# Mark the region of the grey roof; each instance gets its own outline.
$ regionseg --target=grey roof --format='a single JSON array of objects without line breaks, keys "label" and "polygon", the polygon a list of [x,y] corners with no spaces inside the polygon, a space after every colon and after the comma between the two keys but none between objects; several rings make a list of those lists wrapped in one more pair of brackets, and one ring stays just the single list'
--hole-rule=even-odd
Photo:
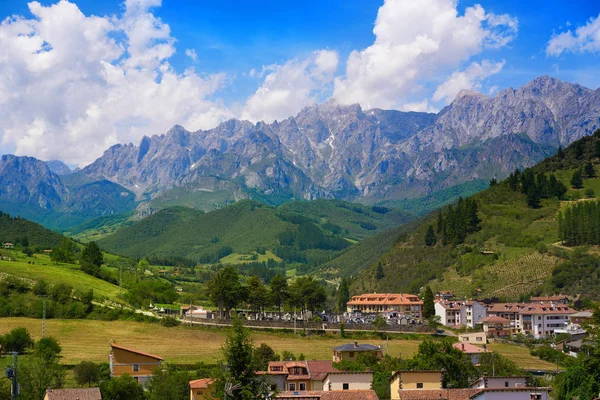
[{"label": "grey roof", "polygon": [[358,344],[348,343],[350,344],[345,344],[334,348],[334,350],[343,352],[344,351],[374,351],[382,349],[378,346],[369,344]]}]

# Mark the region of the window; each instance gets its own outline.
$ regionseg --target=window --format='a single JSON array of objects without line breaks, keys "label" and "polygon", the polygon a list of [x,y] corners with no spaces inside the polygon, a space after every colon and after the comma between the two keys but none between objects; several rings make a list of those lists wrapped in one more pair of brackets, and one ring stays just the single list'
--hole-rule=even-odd
[{"label": "window", "polygon": [[416,383],[416,388],[418,389],[422,389],[424,386],[424,384],[420,382]]},{"label": "window", "polygon": [[349,357],[352,358],[354,357],[354,352],[350,351],[352,352],[349,352]]},{"label": "window", "polygon": [[299,384],[299,390],[303,391],[306,390],[306,383],[303,382]]},{"label": "window", "polygon": [[196,394],[200,396],[201,395],[203,395],[203,391],[197,391]]},{"label": "window", "polygon": [[296,389],[296,384],[294,383],[290,383],[289,386],[289,391],[295,391]]},{"label": "window", "polygon": [[343,385],[342,389],[345,390],[349,390],[349,383],[343,383]]},{"label": "window", "polygon": [[505,381],[505,387],[509,387],[509,382],[507,381]]},{"label": "window", "polygon": [[278,385],[274,384],[270,386],[271,390],[271,391],[275,391],[277,390],[277,386]]},{"label": "window", "polygon": [[137,364],[133,364],[132,368],[134,372],[139,372],[139,365]]}]

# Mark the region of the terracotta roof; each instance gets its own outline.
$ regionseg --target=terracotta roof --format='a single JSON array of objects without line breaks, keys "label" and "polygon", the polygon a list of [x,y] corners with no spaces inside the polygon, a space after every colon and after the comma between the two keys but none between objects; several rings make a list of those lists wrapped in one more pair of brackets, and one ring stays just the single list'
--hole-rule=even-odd
[{"label": "terracotta roof", "polygon": [[514,387],[510,388],[492,388],[480,389],[480,392],[474,394],[468,399],[477,399],[481,395],[486,393],[497,392],[522,392],[526,394],[528,399],[530,393],[534,393],[549,392],[551,388],[547,387]]},{"label": "terracotta roof", "polygon": [[482,389],[408,389],[404,389],[398,391],[401,400],[467,400],[484,390]]},{"label": "terracotta roof", "polygon": [[48,389],[46,393],[48,400],[102,400],[100,389],[96,387],[97,388],[85,388],[63,389]]},{"label": "terracotta roof", "polygon": [[164,360],[162,357],[148,353],[147,353],[129,348],[113,343],[111,343],[111,347],[117,349],[123,350],[151,358],[152,358],[163,361]]},{"label": "terracotta roof", "polygon": [[281,399],[308,399],[331,400],[379,400],[376,394],[373,390],[346,390],[342,391],[285,391],[278,393],[276,398]]},{"label": "terracotta roof", "polygon": [[332,366],[333,362],[330,360],[324,361],[320,361],[314,360],[316,361],[307,361],[308,370],[312,380],[319,381],[324,381],[328,373],[333,373],[342,372]]},{"label": "terracotta roof", "polygon": [[532,297],[529,299],[533,302],[544,302],[559,301],[563,301],[564,299],[568,299],[568,296],[555,295],[553,296],[544,296]]},{"label": "terracotta roof", "polygon": [[460,342],[462,343],[457,343],[453,344],[453,347],[465,353],[466,354],[485,353],[488,351],[480,347],[476,346],[469,343],[464,343]]},{"label": "terracotta roof", "polygon": [[403,294],[383,293],[379,294],[373,293],[375,294],[364,294],[356,296],[353,296],[347,305],[418,305],[422,305],[423,303],[417,295],[407,294]]},{"label": "terracotta roof", "polygon": [[506,324],[510,323],[510,320],[499,316],[493,315],[492,315],[480,319],[479,322],[482,323],[491,323],[495,324],[499,323]]},{"label": "terracotta roof", "polygon": [[205,389],[209,387],[215,380],[211,378],[204,378],[195,380],[189,382],[189,385],[191,389]]},{"label": "terracotta roof", "polygon": [[569,315],[577,313],[577,311],[565,305],[559,304],[539,303],[537,304],[530,304],[526,307],[521,310],[520,313],[526,315],[550,314],[551,315]]},{"label": "terracotta roof", "polygon": [[495,303],[488,306],[487,311],[489,313],[501,313],[518,312],[529,304],[521,303]]}]

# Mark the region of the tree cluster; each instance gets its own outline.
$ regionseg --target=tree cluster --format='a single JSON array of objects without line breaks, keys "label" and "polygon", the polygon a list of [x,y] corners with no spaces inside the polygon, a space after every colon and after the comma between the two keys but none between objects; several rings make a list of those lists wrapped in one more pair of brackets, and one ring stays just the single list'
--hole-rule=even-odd
[{"label": "tree cluster", "polygon": [[209,298],[218,307],[221,318],[228,316],[231,310],[241,305],[246,305],[254,312],[261,312],[270,307],[275,307],[281,313],[282,306],[297,307],[303,311],[309,310],[313,311],[323,306],[328,297],[322,284],[311,277],[298,277],[290,286],[283,274],[278,274],[273,277],[267,286],[259,276],[249,276],[246,286],[241,282],[239,274],[235,267],[228,265],[219,270],[208,283]]},{"label": "tree cluster", "polygon": [[545,173],[541,172],[536,173],[531,169],[527,169],[522,172],[517,169],[512,173],[509,176],[504,182],[511,190],[521,192],[527,196],[527,203],[530,208],[539,208],[541,199],[555,198],[559,199],[563,199],[567,191],[567,187],[552,174],[548,178]]},{"label": "tree cluster", "polygon": [[476,201],[472,198],[463,199],[461,196],[455,205],[451,205],[439,212],[436,227],[437,234],[441,236],[443,245],[457,245],[463,243],[468,234],[476,232],[480,230],[480,225],[481,221],[478,216],[478,210]]},{"label": "tree cluster", "polygon": [[600,244],[600,202],[596,201],[582,201],[568,207],[562,212],[558,213],[559,233],[559,237],[565,244],[574,246],[583,245],[596,245]]}]

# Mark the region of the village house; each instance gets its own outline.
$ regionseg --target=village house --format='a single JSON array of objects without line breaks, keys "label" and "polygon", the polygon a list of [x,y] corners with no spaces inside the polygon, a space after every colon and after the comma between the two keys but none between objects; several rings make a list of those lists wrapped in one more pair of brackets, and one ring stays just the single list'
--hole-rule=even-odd
[{"label": "village house", "polygon": [[118,377],[124,374],[129,374],[138,382],[144,386],[153,373],[153,370],[160,367],[162,361],[164,361],[162,357],[136,350],[112,343],[111,342],[110,367],[111,377]]},{"label": "village house", "polygon": [[502,338],[507,337],[511,335],[511,331],[510,320],[496,315],[490,315],[480,320],[486,337],[491,338]]},{"label": "village house", "polygon": [[7,242],[3,244],[4,249],[14,249],[15,245],[13,243]]},{"label": "village house", "polygon": [[573,314],[569,316],[569,320],[571,324],[579,324],[577,325],[587,324],[591,323],[593,319],[593,311],[591,310],[583,310],[585,311],[580,311]]},{"label": "village house", "polygon": [[487,306],[487,316],[496,316],[504,318],[509,320],[509,325],[511,334],[516,334],[521,332],[522,328],[522,323],[520,311],[525,308],[529,304],[523,303],[497,303]]},{"label": "village house", "polygon": [[373,294],[365,294],[353,296],[347,304],[347,312],[377,313],[384,313],[394,311],[420,319],[422,318],[423,308],[423,303],[418,296],[410,294],[390,294],[386,293],[380,294],[375,293]]},{"label": "village house", "polygon": [[262,371],[257,373],[260,375],[267,375],[270,383],[272,390],[285,391],[295,391],[324,390],[324,383],[328,373],[342,372],[332,366],[332,361],[271,361],[268,365],[268,371]]},{"label": "village house", "polygon": [[102,400],[100,389],[96,387],[97,388],[84,388],[62,389],[48,389],[45,394],[44,400]]},{"label": "village house", "polygon": [[369,390],[372,388],[373,378],[373,372],[353,372],[342,371],[338,372],[328,372],[323,385],[323,391],[336,391],[359,390]]},{"label": "village house", "polygon": [[569,300],[567,296],[558,295],[556,296],[545,296],[531,297],[530,300],[531,303],[556,303],[560,304],[567,305],[569,304]]},{"label": "village house", "polygon": [[474,365],[479,365],[481,357],[481,355],[488,352],[485,348],[476,346],[469,343],[456,343],[452,345],[454,348],[459,350],[468,356],[471,360]]},{"label": "village house", "polygon": [[483,376],[476,381],[470,386],[473,388],[478,388],[482,389],[489,388],[504,388],[527,387],[527,377],[523,376],[497,377]]},{"label": "village house", "polygon": [[437,292],[435,295],[435,300],[438,301],[445,300],[447,301],[453,299],[455,296],[453,292],[445,290],[444,290]]},{"label": "village house", "polygon": [[576,311],[561,303],[531,303],[520,311],[522,323],[522,332],[525,334],[530,334],[537,338],[545,338],[546,336],[553,335],[556,329],[565,328],[569,321],[569,316],[576,313]]},{"label": "village house", "polygon": [[472,328],[479,323],[480,319],[486,316],[486,307],[482,304],[476,301],[456,301],[440,300],[435,303],[435,314],[440,317],[441,323],[445,326],[451,326],[464,325]]},{"label": "village house", "polygon": [[549,388],[534,388],[526,386],[526,379],[522,377],[484,377],[474,382],[471,388],[443,388],[443,371],[398,371],[391,377],[391,400],[468,400],[472,399],[487,400],[548,400]]},{"label": "village house", "polygon": [[277,394],[276,398],[280,400],[379,400],[377,394],[372,390],[349,390],[345,391],[317,391],[295,392],[285,391]]},{"label": "village house", "polygon": [[212,390],[214,382],[214,379],[208,378],[203,378],[195,380],[189,382],[190,392],[190,400],[204,400],[210,398],[210,393]]},{"label": "village house", "polygon": [[356,360],[359,354],[364,353],[371,353],[375,354],[378,358],[382,358],[383,354],[381,346],[378,346],[370,344],[359,344],[356,340],[354,343],[346,344],[333,348],[333,362],[337,363],[343,361],[352,361]]},{"label": "village house", "polygon": [[459,342],[476,344],[480,344],[481,345],[486,344],[487,340],[485,332],[470,332],[466,333],[459,333],[458,338]]}]

